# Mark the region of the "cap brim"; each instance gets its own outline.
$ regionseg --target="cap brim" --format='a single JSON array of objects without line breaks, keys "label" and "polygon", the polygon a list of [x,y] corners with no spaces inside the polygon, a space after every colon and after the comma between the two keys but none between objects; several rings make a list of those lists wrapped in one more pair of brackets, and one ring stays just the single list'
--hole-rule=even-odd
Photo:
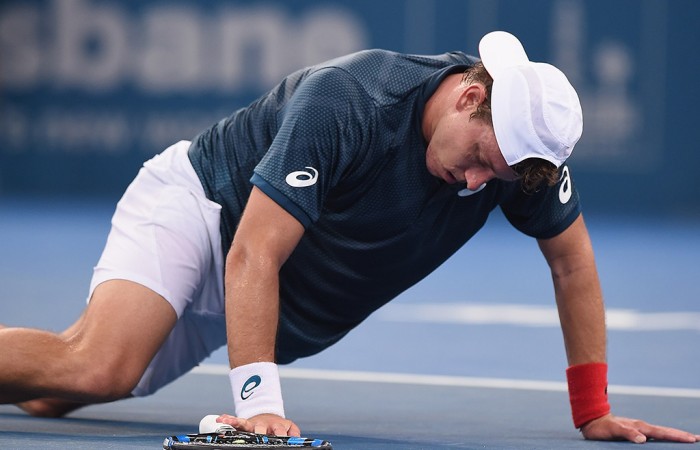
[{"label": "cap brim", "polygon": [[479,44],[479,53],[484,66],[494,80],[498,77],[501,71],[510,67],[527,64],[529,60],[527,55],[521,43],[516,37],[509,33],[502,31],[495,31],[487,34],[482,38]]}]

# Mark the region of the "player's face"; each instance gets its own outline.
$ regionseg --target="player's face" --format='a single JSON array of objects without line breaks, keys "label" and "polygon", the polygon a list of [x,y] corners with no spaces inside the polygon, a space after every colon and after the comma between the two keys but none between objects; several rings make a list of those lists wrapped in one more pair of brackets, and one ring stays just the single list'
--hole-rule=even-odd
[{"label": "player's face", "polygon": [[470,190],[475,190],[485,183],[495,178],[511,181],[517,178],[515,172],[508,166],[499,149],[492,126],[482,120],[469,118],[470,110],[458,112],[454,111],[441,119],[429,142],[426,157],[427,168],[431,174],[449,183],[465,183]]}]

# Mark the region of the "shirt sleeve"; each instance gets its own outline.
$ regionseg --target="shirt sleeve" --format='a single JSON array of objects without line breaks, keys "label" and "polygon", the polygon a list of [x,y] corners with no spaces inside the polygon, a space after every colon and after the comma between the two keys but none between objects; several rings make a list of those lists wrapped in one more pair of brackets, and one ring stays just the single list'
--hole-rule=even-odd
[{"label": "shirt sleeve", "polygon": [[569,169],[568,165],[563,165],[560,169],[560,180],[553,186],[545,187],[534,193],[530,194],[524,192],[518,183],[512,183],[511,190],[505,200],[501,202],[501,208],[509,222],[517,229],[527,235],[540,239],[547,239],[555,236],[566,230],[581,213],[580,198]]},{"label": "shirt sleeve", "polygon": [[277,115],[279,127],[271,146],[255,169],[251,182],[279,204],[306,227],[318,220],[329,192],[338,185],[345,175],[366,152],[369,145],[374,114],[373,102],[355,79],[342,70],[335,68],[326,68],[310,75],[299,86]]}]

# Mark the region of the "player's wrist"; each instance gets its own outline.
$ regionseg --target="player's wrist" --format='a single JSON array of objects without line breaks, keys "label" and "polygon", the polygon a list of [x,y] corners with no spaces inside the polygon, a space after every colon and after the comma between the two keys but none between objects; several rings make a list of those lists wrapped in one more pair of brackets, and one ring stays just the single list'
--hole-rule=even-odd
[{"label": "player's wrist", "polygon": [[274,414],[285,418],[278,366],[272,362],[258,362],[237,367],[231,370],[229,375],[237,418],[238,417],[247,419],[260,414]]},{"label": "player's wrist", "polygon": [[607,375],[608,367],[606,363],[589,363],[571,366],[567,369],[566,373],[573,420],[576,428],[580,428],[587,423],[610,413],[610,406],[608,402],[607,389]]}]

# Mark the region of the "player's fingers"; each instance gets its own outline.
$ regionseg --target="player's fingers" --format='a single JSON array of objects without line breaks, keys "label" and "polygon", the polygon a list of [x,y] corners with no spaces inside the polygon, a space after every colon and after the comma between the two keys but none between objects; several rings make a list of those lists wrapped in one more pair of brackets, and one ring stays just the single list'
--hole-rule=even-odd
[{"label": "player's fingers", "polygon": [[233,419],[238,419],[234,416],[233,416],[226,414],[222,414],[216,418],[216,422],[219,423],[231,424],[229,422]]},{"label": "player's fingers", "polygon": [[287,436],[288,434],[288,427],[281,423],[275,423],[271,425],[272,434],[273,434],[277,436]]},{"label": "player's fingers", "polygon": [[295,423],[291,422],[291,425],[289,429],[289,436],[299,437],[301,436],[301,432],[299,428]]},{"label": "player's fingers", "polygon": [[698,441],[697,436],[687,432],[669,427],[651,425],[645,422],[639,422],[634,425],[637,425],[637,429],[648,438],[652,438],[658,440],[671,441],[689,443],[694,443]]},{"label": "player's fingers", "polygon": [[[256,423],[253,430],[250,430],[251,431],[257,434],[269,434],[268,431],[268,427],[266,423],[264,423],[258,422],[260,423]],[[250,431],[249,430],[245,430],[248,431]]]},{"label": "player's fingers", "polygon": [[647,441],[647,437],[642,433],[635,428],[630,426],[624,425],[616,424],[614,429],[612,433],[615,438],[619,438],[627,440],[631,442],[638,443],[644,443]]},{"label": "player's fingers", "polygon": [[241,431],[252,432],[254,428],[252,423],[248,420],[228,415],[221,415],[217,420],[217,422],[227,424],[232,426],[236,429]]}]

